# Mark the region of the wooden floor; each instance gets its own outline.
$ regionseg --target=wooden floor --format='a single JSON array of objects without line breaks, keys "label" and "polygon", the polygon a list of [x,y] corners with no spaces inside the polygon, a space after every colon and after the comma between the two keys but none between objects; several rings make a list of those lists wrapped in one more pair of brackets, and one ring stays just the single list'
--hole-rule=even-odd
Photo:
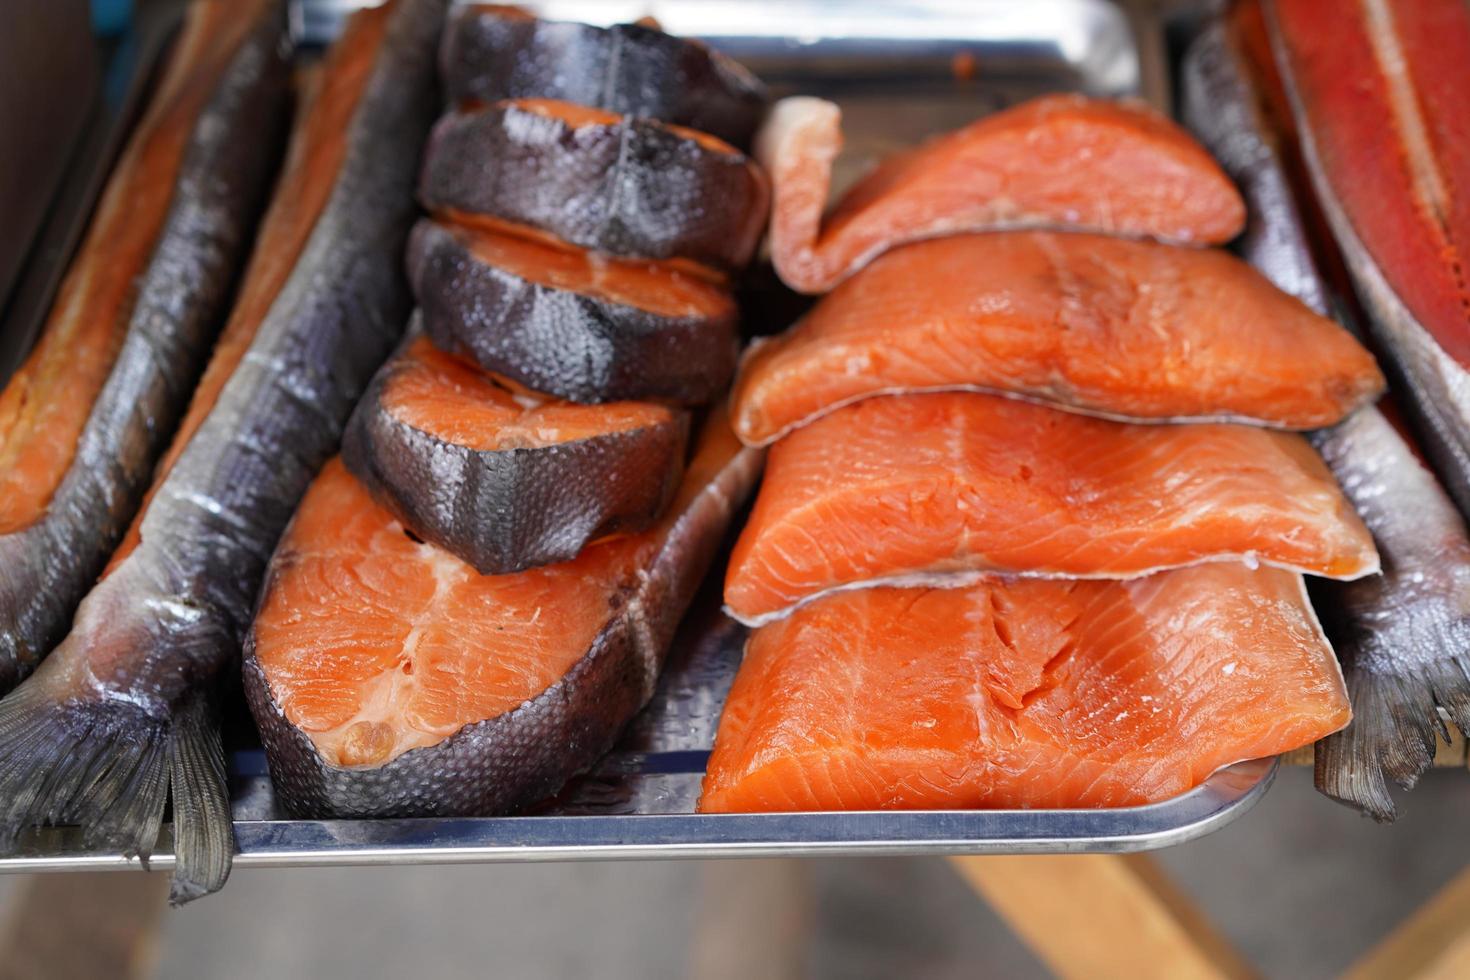
[{"label": "wooden floor", "polygon": [[25,877],[14,886],[7,903],[7,913],[0,922],[0,980],[48,980],[66,978],[94,980],[128,980],[152,975],[155,964],[168,891],[168,876],[160,873],[77,873]]}]

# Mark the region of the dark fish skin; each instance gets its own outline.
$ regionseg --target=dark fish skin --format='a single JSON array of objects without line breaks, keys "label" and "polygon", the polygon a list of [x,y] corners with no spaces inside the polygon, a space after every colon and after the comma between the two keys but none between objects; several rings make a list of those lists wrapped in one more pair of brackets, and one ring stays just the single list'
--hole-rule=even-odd
[{"label": "dark fish skin", "polygon": [[1317,789],[1384,822],[1397,815],[1383,776],[1409,789],[1434,760],[1436,735],[1445,731],[1435,706],[1441,708],[1462,732],[1470,732],[1470,543],[1459,511],[1381,411],[1360,412],[1313,440],[1375,536],[1384,565],[1383,576],[1327,586],[1320,617],[1342,663],[1355,718],[1349,727],[1316,743]]},{"label": "dark fish skin", "polygon": [[286,719],[255,656],[254,636],[247,640],[244,665],[245,691],[267,751],[276,795],[298,817],[345,818],[475,815],[515,812],[546,798],[608,751],[625,725],[650,698],[676,628],[716,554],[727,525],[759,475],[763,451],[741,448],[728,432],[729,455],[717,472],[669,523],[661,546],[646,568],[609,596],[608,619],[582,658],[553,686],[513,711],[465,727],[438,745],[413,749],[379,767],[345,769],[325,763],[308,737]]},{"label": "dark fish skin", "polygon": [[[1383,563],[1383,574],[1348,583],[1322,582],[1313,589],[1323,623],[1342,664],[1355,717],[1347,728],[1316,743],[1316,784],[1321,793],[1387,822],[1397,814],[1384,776],[1409,788],[1432,762],[1441,706],[1463,731],[1470,720],[1470,538],[1453,504],[1401,434],[1376,407],[1367,407],[1311,438],[1374,536]],[[1294,190],[1288,154],[1263,107],[1266,96],[1229,25],[1216,22],[1200,35],[1185,57],[1182,76],[1184,117],[1243,190],[1250,216],[1239,247],[1244,256],[1281,287],[1320,312],[1329,312],[1331,292],[1315,261]]]},{"label": "dark fish skin", "polygon": [[420,538],[459,557],[483,574],[503,574],[574,558],[588,542],[612,533],[643,531],[659,518],[678,486],[688,437],[689,413],[674,409],[663,424],[544,446],[480,450],[446,441],[396,418],[382,403],[383,391],[403,365],[400,354],[381,369],[351,418],[343,442],[343,462],[379,503]]},{"label": "dark fish skin", "polygon": [[[1449,352],[1397,291],[1356,227],[1336,189],[1314,131],[1313,112],[1303,98],[1300,80],[1294,76],[1292,47],[1281,27],[1282,16],[1273,3],[1265,5],[1272,44],[1299,134],[1300,150],[1316,199],[1351,274],[1369,326],[1385,356],[1390,376],[1431,461],[1462,514],[1470,515],[1470,371]],[[1432,222],[1454,222],[1455,216],[1427,215],[1438,207],[1453,207],[1452,203],[1433,204],[1401,197],[1400,187],[1376,188],[1371,207],[1391,213],[1414,213],[1421,222],[1405,233],[1426,237]],[[1395,142],[1394,152],[1408,158],[1408,169],[1435,169],[1440,162],[1415,159],[1419,151],[1399,132],[1397,120],[1385,118],[1380,132],[1383,142]],[[1433,94],[1415,89],[1410,98],[1421,104],[1428,102],[1426,114],[1445,113],[1445,127],[1464,135],[1463,110],[1457,106],[1436,105]],[[1465,282],[1465,269],[1455,263],[1452,274],[1460,280],[1461,332],[1470,321],[1470,289]],[[1358,64],[1344,62],[1343,71],[1362,71]],[[1448,187],[1451,196],[1465,194],[1465,188]],[[1402,56],[1412,60],[1415,51],[1405,46]],[[1376,107],[1361,106],[1354,111],[1376,111]],[[1382,24],[1370,30],[1384,32]],[[1439,179],[1453,181],[1453,174]]]},{"label": "dark fish skin", "polygon": [[576,245],[614,255],[660,259],[682,258],[726,271],[742,269],[751,259],[764,227],[769,198],[766,180],[756,164],[738,151],[718,149],[651,119],[622,117],[613,122],[581,121],[575,124],[512,102],[448,114],[435,127],[426,152],[420,196],[427,209],[485,215],[533,227]]},{"label": "dark fish skin", "polygon": [[139,271],[125,339],[81,433],[74,459],[41,518],[22,530],[0,536],[0,696],[22,681],[65,634],[75,608],[124,534],[149,484],[154,466],[182,414],[224,317],[281,155],[290,103],[290,73],[284,11],[272,4],[245,39],[193,129],[164,223],[146,266]]},{"label": "dark fish skin", "polygon": [[763,85],[742,66],[699,42],[676,37],[647,26],[632,23],[603,28],[576,23],[543,21],[506,7],[475,4],[455,11],[447,23],[441,53],[441,71],[449,98],[455,103],[530,98],[556,99],[631,116],[644,116],[706,132],[747,151],[769,99]]},{"label": "dark fish skin", "polygon": [[236,660],[270,553],[313,474],[332,453],[355,400],[401,331],[410,301],[398,258],[415,210],[412,193],[420,148],[436,108],[433,52],[445,0],[397,0],[347,133],[347,150],[328,199],[295,266],[209,414],[155,491],[141,522],[141,542],[82,601],[72,630],[36,673],[0,704],[0,845],[12,844],[23,827],[63,820],[82,824],[87,840],[145,856],[155,843],[165,803],[172,797],[176,856],[174,900],[184,901],[223,886],[233,847],[217,722],[207,703],[220,673]]},{"label": "dark fish skin", "polygon": [[462,233],[425,218],[414,229],[408,251],[409,274],[420,306],[424,330],[438,346],[541,392],[585,404],[617,400],[658,400],[693,406],[709,402],[724,392],[734,371],[739,348],[737,309],[733,300],[711,315],[666,316],[618,302],[530,281],[511,271],[484,263],[473,254]]}]

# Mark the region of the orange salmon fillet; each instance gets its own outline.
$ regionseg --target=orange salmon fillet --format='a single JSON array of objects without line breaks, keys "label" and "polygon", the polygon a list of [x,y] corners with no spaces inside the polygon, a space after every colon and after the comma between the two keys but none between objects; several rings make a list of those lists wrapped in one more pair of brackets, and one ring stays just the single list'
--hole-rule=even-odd
[{"label": "orange salmon fillet", "polygon": [[1346,580],[1372,574],[1380,567],[1371,536],[1315,451],[1300,435],[1238,425],[1137,426],[1062,412],[1027,402],[969,392],[877,397],[837,410],[774,445],[754,510],[732,554],[724,590],[727,611],[745,623],[757,626],[826,591],[876,584],[955,583],[982,572],[1003,571],[1042,576],[1128,578],[1199,562],[1244,559]]},{"label": "orange salmon fillet", "polygon": [[880,393],[967,388],[1016,394],[1085,413],[1137,420],[1232,420],[1305,430],[1334,424],[1382,391],[1385,383],[1370,353],[1347,331],[1277,288],[1244,262],[1222,251],[1182,248],[1081,233],[1004,232],[937,239],[896,248],[838,287],[787,333],[753,347],[744,359],[732,399],[734,424],[743,441],[759,446],[839,406]]},{"label": "orange salmon fillet", "polygon": [[724,709],[698,808],[704,812],[966,808],[1055,808],[1132,806],[1185,793],[1223,766],[1296,748],[1344,727],[1352,717],[1341,675],[1307,601],[1300,575],[1228,564],[1193,567],[1126,582],[988,578],[965,589],[873,589],[830,596],[754,633]]},{"label": "orange salmon fillet", "polygon": [[755,153],[772,178],[771,254],[779,277],[798,292],[823,293],[886,250],[903,242],[958,232],[1021,227],[1062,227],[1188,243],[1223,243],[1244,227],[1245,207],[1237,191],[1208,153],[1179,126],[1141,105],[1097,100],[1075,95],[1053,95],[1026,102],[889,159],[842,198],[824,219],[832,165],[841,147],[840,113],[836,105],[809,97],[788,98],[776,105],[758,139]]}]

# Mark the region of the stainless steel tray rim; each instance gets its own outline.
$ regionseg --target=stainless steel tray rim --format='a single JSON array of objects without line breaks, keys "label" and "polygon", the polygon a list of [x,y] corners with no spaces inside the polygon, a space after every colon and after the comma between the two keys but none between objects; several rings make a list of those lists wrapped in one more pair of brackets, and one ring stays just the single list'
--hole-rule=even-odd
[{"label": "stainless steel tray rim", "polygon": [[[882,856],[969,854],[1128,853],[1172,846],[1202,837],[1240,816],[1263,797],[1277,772],[1276,758],[1243,762],[1215,774],[1202,785],[1174,799],[1136,807],[1101,809],[866,811],[748,814],[637,814],[594,816],[532,816],[374,820],[237,820],[239,867],[330,866],[761,857]],[[34,833],[24,852],[0,859],[0,872],[127,869],[140,863],[115,853],[81,849],[76,830],[64,829]],[[172,868],[171,840],[166,834],[150,867]]]}]

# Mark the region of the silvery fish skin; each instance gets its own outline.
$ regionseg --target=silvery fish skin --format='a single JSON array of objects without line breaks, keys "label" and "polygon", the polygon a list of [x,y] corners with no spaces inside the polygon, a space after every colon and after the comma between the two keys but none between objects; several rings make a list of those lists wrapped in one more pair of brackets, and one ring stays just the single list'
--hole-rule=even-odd
[{"label": "silvery fish skin", "polygon": [[[1341,660],[1355,716],[1351,726],[1316,743],[1316,782],[1320,792],[1386,822],[1397,815],[1384,776],[1410,788],[1432,761],[1441,707],[1463,731],[1470,725],[1470,542],[1455,506],[1393,424],[1375,407],[1363,408],[1336,427],[1314,433],[1312,439],[1373,534],[1383,561],[1383,574],[1348,583],[1323,583],[1315,592],[1323,624]],[[1260,104],[1266,97],[1255,81],[1230,24],[1217,22],[1205,30],[1190,48],[1183,66],[1183,111],[1186,121],[1239,185],[1249,205],[1248,225],[1239,247],[1243,255],[1279,286],[1321,312],[1328,312],[1332,295],[1315,262],[1281,145]]]},{"label": "silvery fish skin", "polygon": [[225,314],[279,159],[289,112],[290,73],[284,11],[274,3],[262,6],[193,127],[164,222],[150,256],[138,273],[134,302],[118,314],[127,318],[125,338],[79,438],[74,458],[41,517],[28,527],[0,536],[0,696],[22,681],[65,634],[76,606],[101,571],[139,506],[158,460],[183,411]]},{"label": "silvery fish skin", "polygon": [[28,825],[80,822],[88,840],[146,855],[156,840],[165,803],[172,796],[176,864],[173,897],[179,903],[220,888],[228,875],[233,847],[218,724],[209,700],[219,674],[236,661],[271,550],[315,472],[334,450],[352,406],[403,327],[411,300],[401,265],[402,248],[415,213],[412,193],[419,153],[437,102],[433,57],[446,0],[396,0],[347,131],[345,155],[304,249],[207,417],[158,485],[141,521],[141,541],[83,600],[71,632],[31,678],[0,703],[0,847]]}]

